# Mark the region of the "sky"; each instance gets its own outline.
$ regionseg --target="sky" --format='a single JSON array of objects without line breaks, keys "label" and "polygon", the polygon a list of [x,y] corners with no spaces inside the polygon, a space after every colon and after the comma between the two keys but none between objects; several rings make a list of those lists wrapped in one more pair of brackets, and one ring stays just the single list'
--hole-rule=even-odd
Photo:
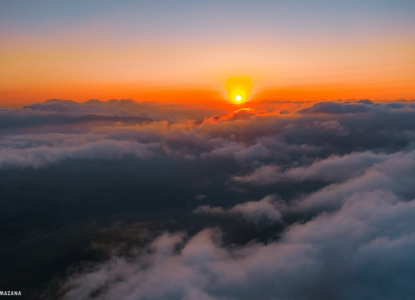
[{"label": "sky", "polygon": [[0,291],[21,291],[22,299],[109,300],[259,300],[358,300],[363,299],[400,300],[415,299],[415,4],[414,0],[286,1],[163,1],[51,1],[0,0]]},{"label": "sky", "polygon": [[223,103],[227,101],[225,85],[227,79],[238,75],[252,78],[253,88],[250,100],[289,100],[354,99],[391,100],[415,98],[415,4],[412,0],[314,1],[295,0],[291,1],[119,1],[2,1],[0,3],[0,107],[17,107],[50,99],[69,99],[82,102],[91,99],[133,99],[139,101],[153,101],[169,103]]}]

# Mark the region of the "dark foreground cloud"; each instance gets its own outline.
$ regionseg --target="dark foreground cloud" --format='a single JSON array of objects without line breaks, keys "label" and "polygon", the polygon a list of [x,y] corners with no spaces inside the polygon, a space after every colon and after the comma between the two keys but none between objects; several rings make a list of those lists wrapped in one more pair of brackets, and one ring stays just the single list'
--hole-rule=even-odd
[{"label": "dark foreground cloud", "polygon": [[414,275],[412,271],[415,265],[413,250],[415,243],[415,201],[402,201],[389,191],[377,190],[369,192],[358,193],[346,198],[342,207],[336,212],[322,214],[305,223],[288,226],[280,240],[266,244],[252,243],[242,247],[221,247],[220,233],[213,229],[204,230],[189,239],[183,240],[182,234],[164,234],[151,244],[143,254],[129,260],[115,256],[92,272],[73,275],[66,283],[67,299],[258,299],[408,299],[414,295],[413,285]]}]

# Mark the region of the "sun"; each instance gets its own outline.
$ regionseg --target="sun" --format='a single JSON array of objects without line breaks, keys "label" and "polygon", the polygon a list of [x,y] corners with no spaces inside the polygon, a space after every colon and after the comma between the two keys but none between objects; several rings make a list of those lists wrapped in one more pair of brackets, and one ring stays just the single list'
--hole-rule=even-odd
[{"label": "sun", "polygon": [[229,78],[226,82],[226,86],[227,94],[229,100],[236,104],[241,104],[249,100],[252,88],[252,83],[250,78],[248,77],[231,77],[233,78]]}]

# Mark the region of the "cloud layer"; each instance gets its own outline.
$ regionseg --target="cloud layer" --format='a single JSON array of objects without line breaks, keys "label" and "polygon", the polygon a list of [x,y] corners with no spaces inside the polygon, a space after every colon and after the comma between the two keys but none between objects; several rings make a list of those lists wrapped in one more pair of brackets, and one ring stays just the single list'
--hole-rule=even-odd
[{"label": "cloud layer", "polygon": [[[147,158],[151,151],[144,155],[143,149],[160,149],[172,155],[205,160],[230,158],[238,162],[274,162],[256,170],[251,177],[236,175],[233,180],[243,182],[253,181],[262,174],[266,177],[260,180],[262,185],[285,179],[319,178],[321,168],[331,168],[349,158],[351,164],[365,163],[371,165],[370,151],[377,153],[382,151],[386,153],[408,147],[412,141],[414,122],[414,104],[396,103],[392,104],[338,103],[318,103],[306,110],[299,111],[304,117],[293,114],[284,115],[247,109],[217,118],[206,118],[200,122],[190,121],[172,123],[165,121],[154,122],[150,119],[137,117],[147,104],[142,104],[130,101],[89,101],[83,104],[67,101],[52,100],[41,104],[36,104],[21,110],[3,110],[0,143],[0,156],[1,166],[31,166],[35,167],[61,161],[61,159],[113,159],[128,154]],[[311,167],[283,170],[287,164],[307,164],[313,163]],[[345,112],[333,120],[331,108],[340,106]],[[343,170],[333,177],[322,172],[334,180],[338,177],[352,175],[343,166]],[[131,112],[124,115],[114,108],[119,106],[125,109],[132,106]],[[357,107],[366,107],[364,115],[359,111],[353,114],[349,112],[349,106],[352,112]],[[334,155],[331,160],[320,163],[315,159],[324,158]],[[105,150],[99,150],[100,145],[107,145]],[[105,113],[105,115],[92,115],[88,113]],[[343,158],[337,156],[346,154],[350,155]]]},{"label": "cloud layer", "polygon": [[[0,171],[43,169],[73,161],[104,162],[139,161],[157,175],[182,165],[187,167],[186,193],[181,193],[174,185],[164,205],[176,208],[180,216],[166,217],[176,228],[160,235],[145,246],[132,246],[128,256],[117,250],[122,246],[114,243],[108,259],[91,264],[68,276],[60,287],[65,299],[227,299],[411,299],[415,294],[413,249],[415,244],[415,106],[411,103],[375,103],[369,100],[299,104],[296,110],[265,102],[266,108],[244,108],[228,114],[212,115],[213,111],[200,113],[201,118],[189,118],[185,108],[129,101],[91,101],[81,104],[70,101],[53,100],[18,110],[1,110]],[[159,181],[156,188],[162,190],[170,183]],[[140,195],[141,182],[137,181],[137,199]],[[157,163],[163,166],[162,170],[150,169]]]}]

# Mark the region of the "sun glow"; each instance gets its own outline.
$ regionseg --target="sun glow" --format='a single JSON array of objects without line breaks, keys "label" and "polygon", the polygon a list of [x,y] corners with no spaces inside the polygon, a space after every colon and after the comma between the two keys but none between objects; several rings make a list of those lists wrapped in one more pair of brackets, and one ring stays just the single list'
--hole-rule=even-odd
[{"label": "sun glow", "polygon": [[252,87],[252,83],[250,78],[246,77],[231,77],[233,78],[229,78],[226,82],[226,87],[228,99],[235,103],[239,104],[248,101],[251,93]]}]

